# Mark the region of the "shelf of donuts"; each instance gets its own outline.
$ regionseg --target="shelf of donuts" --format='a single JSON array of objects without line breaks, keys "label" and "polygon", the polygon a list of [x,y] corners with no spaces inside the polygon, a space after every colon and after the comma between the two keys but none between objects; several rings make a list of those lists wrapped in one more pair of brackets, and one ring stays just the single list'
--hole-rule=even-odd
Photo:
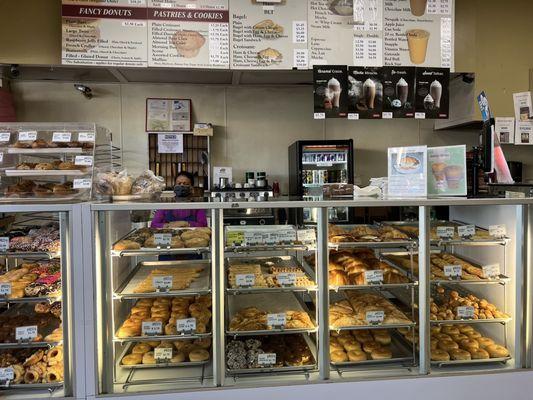
[{"label": "shelf of donuts", "polygon": [[146,298],[139,299],[132,308],[127,318],[121,325],[114,337],[114,342],[144,342],[202,338],[211,336],[211,296],[198,296],[196,297],[168,297]]},{"label": "shelf of donuts", "polygon": [[[440,221],[431,221],[430,234],[430,241],[432,245],[461,245],[472,246],[495,245],[506,245],[509,241],[506,232],[505,225],[494,225],[486,229],[470,224],[462,223],[464,222],[439,220]],[[418,240],[419,232],[419,226],[417,221],[413,222],[393,222],[389,221],[382,224],[396,228],[414,240]]]},{"label": "shelf of donuts", "polygon": [[124,284],[114,293],[114,298],[119,299],[130,299],[160,297],[170,297],[200,295],[205,295],[210,293],[211,281],[210,277],[211,265],[210,261],[198,260],[192,260],[188,261],[169,261],[139,262],[134,269],[125,280]]},{"label": "shelf of donuts", "polygon": [[64,365],[63,356],[63,345],[59,345],[46,349],[10,349],[0,350],[0,390],[24,388],[29,389],[45,389],[61,387],[63,384]]},{"label": "shelf of donuts", "polygon": [[330,248],[339,249],[358,247],[393,248],[411,248],[416,247],[416,241],[408,235],[392,226],[388,225],[339,225],[329,224],[328,229],[328,240]]},{"label": "shelf of donuts", "polygon": [[329,305],[329,315],[330,331],[356,330],[410,327],[414,326],[415,322],[408,318],[406,314],[396,305],[379,293],[371,291],[366,292],[362,291],[345,291],[331,297],[333,303]]},{"label": "shelf of donuts", "polygon": [[306,244],[298,240],[298,231],[293,225],[257,225],[255,226],[249,225],[247,226],[227,226],[225,229],[225,252],[240,253],[266,251],[305,251],[312,247],[310,244]]},{"label": "shelf of donuts", "polygon": [[[499,264],[482,265],[465,257],[438,250],[432,250],[430,256],[430,279],[432,284],[459,284],[463,285],[492,284],[499,284],[504,285],[510,281],[510,278],[501,273]],[[413,254],[405,252],[395,252],[391,253],[382,253],[383,260],[408,273],[412,270],[415,277],[418,277],[418,253]]]},{"label": "shelf of donuts", "polygon": [[50,347],[57,344],[62,341],[61,312],[61,302],[58,301],[53,303],[21,304],[14,305],[0,314],[0,348]]},{"label": "shelf of donuts", "polygon": [[226,308],[226,334],[233,336],[244,336],[301,333],[312,333],[317,331],[317,327],[306,304],[292,292],[285,292],[281,293],[272,293],[244,294],[237,296],[227,296],[228,304]]},{"label": "shelf of donuts", "polygon": [[304,371],[309,371],[316,370],[317,366],[316,359],[316,345],[308,335],[296,334],[291,335],[269,336],[254,336],[244,339],[237,338],[230,340],[225,347],[227,374],[230,375],[255,374],[279,372]]},{"label": "shelf of donuts", "polygon": [[501,311],[493,304],[486,299],[480,298],[469,292],[460,288],[456,290],[443,286],[437,286],[432,289],[432,296],[430,300],[430,323],[433,325],[458,324],[498,323],[505,324],[511,321],[511,317],[507,314]]},{"label": "shelf of donuts", "polygon": [[138,342],[129,343],[119,357],[119,367],[126,369],[145,369],[177,367],[191,367],[202,366],[210,362],[211,354],[211,337],[205,337],[206,338],[176,340],[172,342],[168,341],[158,341]]},{"label": "shelf of donuts", "polygon": [[149,228],[140,228],[129,233],[115,243],[112,247],[114,256],[135,256],[149,254],[158,254],[162,253],[169,254],[192,253],[194,252],[198,253],[209,252],[211,236],[211,229],[206,227],[201,228],[182,228],[178,229],[170,228],[161,229]]},{"label": "shelf of donuts", "polygon": [[277,257],[254,257],[250,258],[240,257],[226,259],[227,277],[227,293],[233,294],[250,293],[276,292],[291,291],[300,291],[305,292],[317,290],[317,285],[311,277],[310,271],[305,270],[303,266],[292,256],[281,256]]},{"label": "shelf of donuts", "polygon": [[394,329],[378,329],[370,330],[365,329],[361,330],[344,330],[339,332],[333,331],[330,332],[330,362],[332,366],[338,369],[345,367],[376,365],[392,363],[400,363],[414,365],[415,359],[412,346]]},{"label": "shelf of donuts", "polygon": [[22,162],[17,164],[14,169],[7,168],[3,170],[4,174],[8,177],[52,177],[75,176],[84,176],[92,173],[92,168],[87,168],[87,163],[92,164],[92,159],[86,158],[91,156],[78,156],[72,161],[67,161],[55,160],[48,162]]},{"label": "shelf of donuts", "polygon": [[55,223],[51,223],[47,225],[26,227],[18,229],[14,229],[0,236],[0,257],[14,258],[39,259],[47,258],[50,259],[60,257],[61,244],[59,226]]},{"label": "shelf of donuts", "polygon": [[60,265],[58,260],[47,260],[43,261],[29,262],[23,261],[20,265],[8,270],[4,266],[0,264],[0,270],[7,272],[0,274],[0,303],[17,303],[40,302],[50,302],[61,299],[61,278]]},{"label": "shelf of donuts", "polygon": [[[84,152],[92,152],[94,148],[95,136],[95,132],[80,132],[76,133],[63,131],[61,132],[55,132],[28,130],[29,131],[9,132],[2,132],[1,142],[0,147],[7,147],[6,152],[8,154],[70,154],[80,154]],[[77,140],[72,140],[76,134]]]},{"label": "shelf of donuts", "polygon": [[92,180],[87,178],[82,178],[62,183],[44,182],[45,181],[36,182],[32,180],[21,180],[14,184],[6,186],[2,193],[4,197],[0,197],[0,202],[13,202],[13,199],[21,198],[27,201],[51,202],[62,201],[67,201],[79,199],[90,192],[92,185]]}]

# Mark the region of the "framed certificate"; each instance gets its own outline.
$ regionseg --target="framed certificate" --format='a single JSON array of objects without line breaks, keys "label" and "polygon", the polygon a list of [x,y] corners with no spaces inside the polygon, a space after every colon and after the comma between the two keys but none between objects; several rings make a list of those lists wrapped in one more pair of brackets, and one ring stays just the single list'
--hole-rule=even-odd
[{"label": "framed certificate", "polygon": [[192,104],[190,99],[156,98],[146,98],[146,117],[145,128],[146,132],[160,133],[161,132],[192,132]]}]

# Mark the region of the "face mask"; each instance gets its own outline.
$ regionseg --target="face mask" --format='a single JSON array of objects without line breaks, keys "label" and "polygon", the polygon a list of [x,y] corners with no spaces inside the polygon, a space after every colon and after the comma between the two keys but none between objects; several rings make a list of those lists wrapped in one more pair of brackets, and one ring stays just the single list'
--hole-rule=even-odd
[{"label": "face mask", "polygon": [[191,192],[191,187],[187,185],[176,185],[174,188],[174,192],[177,198],[178,197],[187,197]]}]

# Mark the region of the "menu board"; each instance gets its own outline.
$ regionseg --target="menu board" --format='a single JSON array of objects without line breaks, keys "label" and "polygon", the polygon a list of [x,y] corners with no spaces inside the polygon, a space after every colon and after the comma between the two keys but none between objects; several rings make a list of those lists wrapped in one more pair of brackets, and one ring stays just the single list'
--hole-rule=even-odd
[{"label": "menu board", "polygon": [[148,65],[156,67],[224,68],[229,68],[229,23],[228,0],[148,0]]},{"label": "menu board", "polygon": [[423,197],[427,195],[427,146],[415,146],[413,147],[388,148],[388,195],[391,197]]},{"label": "menu board", "polygon": [[466,164],[466,145],[458,145],[456,146],[445,146],[428,148],[428,195],[454,195],[467,196]]},{"label": "menu board", "polygon": [[62,0],[62,63],[69,65],[96,65],[138,67],[147,67],[147,29],[145,0],[102,0],[97,2],[89,0]]},{"label": "menu board", "polygon": [[383,118],[413,118],[415,110],[415,67],[382,67],[382,73],[383,95]]},{"label": "menu board", "polygon": [[347,67],[343,65],[322,65],[313,67],[314,93],[314,119],[335,118],[345,118],[347,114],[348,82],[347,81]]},{"label": "menu board", "polygon": [[449,69],[443,68],[416,68],[415,114],[415,118],[423,119],[427,118],[438,119],[444,119],[448,118],[449,112],[449,87],[450,73]]},{"label": "menu board", "polygon": [[348,80],[350,87],[348,94],[348,111],[350,119],[379,119],[382,115],[383,97],[382,68],[370,67],[348,67]]},{"label": "menu board", "polygon": [[259,1],[249,0],[230,0],[231,14],[230,18],[231,26],[230,34],[231,38],[231,69],[277,69],[308,68],[307,6],[306,1],[299,1],[291,0],[287,1],[263,3]]}]

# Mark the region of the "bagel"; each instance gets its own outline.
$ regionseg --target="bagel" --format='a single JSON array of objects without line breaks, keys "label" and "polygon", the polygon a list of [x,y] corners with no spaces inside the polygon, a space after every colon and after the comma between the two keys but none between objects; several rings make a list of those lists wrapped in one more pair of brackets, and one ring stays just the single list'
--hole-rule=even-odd
[{"label": "bagel", "polygon": [[491,358],[501,358],[508,357],[510,354],[508,350],[503,346],[495,344],[491,344],[484,348],[489,354]]},{"label": "bagel", "polygon": [[431,351],[431,360],[434,361],[448,361],[450,360],[450,356],[449,353],[443,350],[437,349]]}]

